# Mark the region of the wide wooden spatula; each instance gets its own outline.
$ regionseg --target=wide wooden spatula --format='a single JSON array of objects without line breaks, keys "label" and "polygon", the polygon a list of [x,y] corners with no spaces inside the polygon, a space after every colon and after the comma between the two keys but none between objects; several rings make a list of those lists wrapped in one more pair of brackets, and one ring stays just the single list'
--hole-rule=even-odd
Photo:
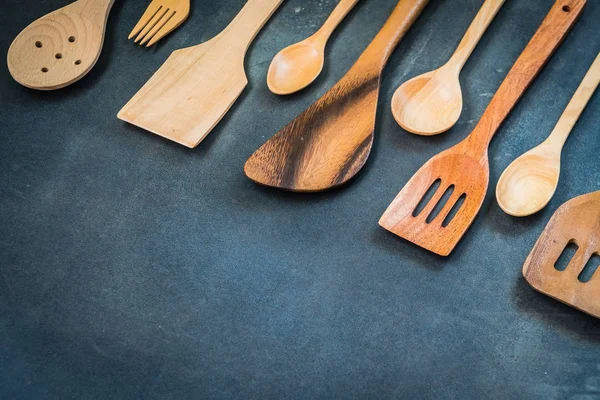
[{"label": "wide wooden spatula", "polygon": [[586,0],[559,0],[554,5],[529,43],[512,68],[496,93],[475,129],[464,141],[432,158],[411,178],[380,219],[380,225],[393,233],[435,253],[445,256],[449,255],[474,220],[483,202],[489,182],[488,146],[496,131],[554,51],[559,45],[582,11]]},{"label": "wide wooden spatula", "polygon": [[244,60],[247,49],[256,35],[282,2],[282,0],[249,0],[237,16],[223,32],[203,44],[175,51],[152,77],[128,103],[119,111],[118,118],[188,147],[192,148],[196,146],[207,136],[232,106],[248,83],[244,68]]},{"label": "wide wooden spatula", "polygon": [[358,173],[367,160],[372,146],[381,74],[393,50],[427,4],[429,0],[401,0],[381,30],[347,74],[321,98],[257,150],[247,162],[244,169],[247,176],[254,181],[261,184],[291,191],[308,192],[320,191],[341,185]]},{"label": "wide wooden spatula", "polygon": [[[600,318],[600,204],[600,190],[571,200],[561,206],[552,217],[524,264],[523,269],[523,274],[528,283],[536,290],[593,316]],[[563,270],[560,261],[569,245],[575,245],[577,249],[571,260],[565,260],[567,265]]]}]

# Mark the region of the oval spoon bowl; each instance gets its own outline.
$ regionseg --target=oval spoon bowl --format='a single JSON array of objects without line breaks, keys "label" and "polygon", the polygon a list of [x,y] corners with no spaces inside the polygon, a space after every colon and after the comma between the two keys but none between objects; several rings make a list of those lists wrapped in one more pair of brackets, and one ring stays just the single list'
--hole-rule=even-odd
[{"label": "oval spoon bowl", "polygon": [[270,90],[274,93],[280,95],[285,95],[290,94],[305,88],[311,84],[320,74],[324,65],[324,47],[316,45],[310,38],[290,46],[280,51],[273,60],[269,68],[267,76],[267,83]]}]

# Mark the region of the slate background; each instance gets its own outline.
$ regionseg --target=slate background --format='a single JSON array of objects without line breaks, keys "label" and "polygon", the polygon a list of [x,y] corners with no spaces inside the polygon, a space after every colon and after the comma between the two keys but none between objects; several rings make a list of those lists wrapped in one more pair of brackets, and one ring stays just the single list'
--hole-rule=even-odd
[{"label": "slate background", "polygon": [[[331,39],[325,71],[313,87],[284,99],[268,93],[265,81],[268,64],[279,50],[312,34],[335,6],[335,0],[286,0],[253,44],[246,59],[249,86],[228,115],[199,147],[191,151],[117,120],[117,112],[174,50],[210,39],[228,24],[244,0],[194,0],[192,13],[186,24],[152,50],[142,49],[125,38],[148,2],[119,0],[110,15],[104,51],[95,69],[85,79],[63,90],[46,93],[25,89],[11,79],[4,63],[0,69],[0,397],[4,399],[139,399],[392,398],[600,399],[600,322],[531,290],[521,277],[521,265],[550,216],[561,203],[577,195],[599,189],[600,95],[593,98],[566,145],[560,186],[550,205],[536,216],[519,220],[503,215],[491,194],[501,172],[517,156],[542,141],[551,130],[600,48],[600,0],[589,0],[582,18],[503,126],[491,145],[491,189],[480,215],[452,256],[444,260],[379,229],[377,219],[408,179],[431,156],[461,140],[472,130],[489,100],[551,6],[553,0],[508,0],[462,72],[465,109],[457,127],[436,138],[408,135],[395,124],[388,107],[396,86],[447,61],[479,7],[482,0],[433,0],[391,58],[384,75],[373,154],[359,177],[343,189],[314,195],[286,194],[253,185],[242,173],[243,162],[258,147],[342,77],[383,24],[396,2],[392,0],[363,0]],[[2,0],[0,52],[5,55],[12,40],[30,21],[67,3],[61,0]]]}]

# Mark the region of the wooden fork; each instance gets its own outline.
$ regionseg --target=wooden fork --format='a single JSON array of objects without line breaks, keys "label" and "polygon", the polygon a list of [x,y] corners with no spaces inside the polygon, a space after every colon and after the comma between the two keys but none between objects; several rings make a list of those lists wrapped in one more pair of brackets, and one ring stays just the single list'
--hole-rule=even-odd
[{"label": "wooden fork", "polygon": [[137,35],[134,41],[147,47],[151,46],[168,34],[176,28],[187,19],[190,9],[190,0],[153,0],[129,35],[128,40]]}]

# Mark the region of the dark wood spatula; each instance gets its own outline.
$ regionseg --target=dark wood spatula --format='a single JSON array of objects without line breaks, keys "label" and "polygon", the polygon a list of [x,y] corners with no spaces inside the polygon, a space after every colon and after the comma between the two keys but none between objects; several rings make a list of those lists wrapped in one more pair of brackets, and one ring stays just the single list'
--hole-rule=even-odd
[{"label": "dark wood spatula", "polygon": [[401,0],[381,30],[348,73],[328,92],[293,121],[274,136],[255,152],[246,163],[244,169],[247,176],[257,183],[286,190],[304,192],[320,191],[341,185],[354,176],[362,167],[368,158],[372,145],[381,74],[393,50],[417,18],[429,0]]},{"label": "dark wood spatula", "polygon": [[[554,5],[531,40],[510,71],[493,98],[475,129],[464,141],[432,158],[413,176],[381,217],[379,224],[389,231],[435,253],[445,256],[449,255],[474,220],[483,202],[489,182],[488,146],[496,131],[554,51],[560,44],[581,13],[587,0],[558,0]],[[431,199],[425,196],[433,192]]]},{"label": "dark wood spatula", "polygon": [[[524,264],[523,269],[523,274],[528,283],[536,290],[600,319],[600,270],[596,256],[600,256],[600,190],[571,200],[561,206],[552,217]],[[576,252],[564,270],[561,270],[557,262],[570,243],[578,247]]]}]

